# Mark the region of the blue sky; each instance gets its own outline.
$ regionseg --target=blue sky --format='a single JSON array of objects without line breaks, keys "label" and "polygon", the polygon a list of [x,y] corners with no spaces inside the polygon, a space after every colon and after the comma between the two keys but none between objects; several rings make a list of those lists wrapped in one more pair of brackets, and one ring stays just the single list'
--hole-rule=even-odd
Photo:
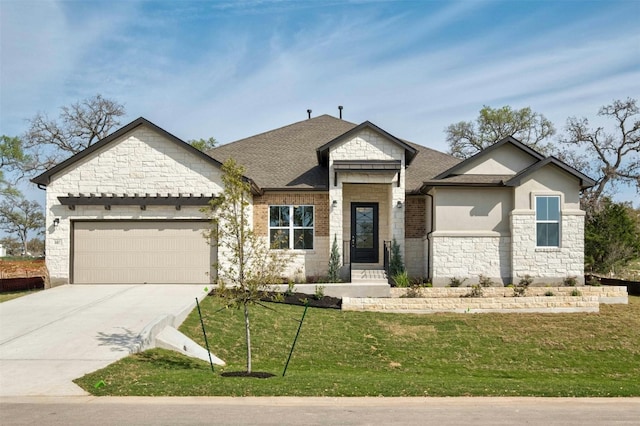
[{"label": "blue sky", "polygon": [[[123,103],[128,113],[123,125],[141,115],[183,139],[214,137],[224,143],[305,119],[308,107],[316,114],[338,114],[337,105],[344,105],[344,119],[358,123],[369,120],[396,136],[446,152],[444,128],[454,122],[474,119],[482,106],[530,107],[553,121],[560,134],[568,116],[586,116],[596,125],[608,125],[596,116],[599,107],[619,98],[640,97],[640,1],[366,1],[148,1],[60,1],[0,0],[0,133],[18,136],[26,130],[25,120],[40,112],[56,117],[61,106],[98,93]],[[636,196],[633,190],[624,190],[621,199],[633,200]]]}]

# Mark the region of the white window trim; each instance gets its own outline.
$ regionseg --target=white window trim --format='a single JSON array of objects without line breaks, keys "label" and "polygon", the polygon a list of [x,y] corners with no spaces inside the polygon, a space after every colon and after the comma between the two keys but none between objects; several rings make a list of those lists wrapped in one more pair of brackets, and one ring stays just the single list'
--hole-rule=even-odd
[{"label": "white window trim", "polygon": [[[562,242],[562,218],[563,212],[562,208],[563,204],[563,199],[562,194],[554,193],[532,193],[532,205],[534,213],[535,225],[535,233],[536,249],[542,249],[552,251],[556,250],[561,248]],[[537,199],[540,197],[545,197],[549,198],[553,197],[558,198],[558,211],[559,215],[558,220],[537,220]],[[547,223],[558,224],[558,245],[548,246],[542,246],[538,245],[537,230],[537,226],[540,222],[540,224]]]},{"label": "white window trim", "polygon": [[[271,229],[288,230],[289,234],[289,250],[294,250],[299,251],[310,252],[314,250],[316,242],[315,239],[315,221],[316,217],[315,210],[315,205],[305,204],[294,205],[288,204],[268,204],[268,231],[267,240],[270,248],[271,241]],[[313,226],[294,226],[294,207],[311,207],[313,216]],[[289,226],[271,226],[271,207],[288,207],[290,211],[289,218],[290,216]],[[294,230],[298,230],[301,229],[312,229],[313,247],[308,249],[296,249],[295,246]],[[287,250],[285,249],[277,249],[269,248],[272,250]]]}]

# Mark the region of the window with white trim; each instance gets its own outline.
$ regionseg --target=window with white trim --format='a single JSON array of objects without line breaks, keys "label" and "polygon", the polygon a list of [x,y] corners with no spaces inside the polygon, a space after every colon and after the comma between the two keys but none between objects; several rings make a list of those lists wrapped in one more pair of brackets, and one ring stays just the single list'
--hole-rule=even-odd
[{"label": "window with white trim", "polygon": [[560,247],[560,196],[536,196],[536,245],[539,247]]},{"label": "window with white trim", "polygon": [[272,249],[294,249],[309,250],[313,249],[314,239],[314,206],[310,205],[302,205],[298,206],[286,205],[271,205],[269,208],[269,244]]}]

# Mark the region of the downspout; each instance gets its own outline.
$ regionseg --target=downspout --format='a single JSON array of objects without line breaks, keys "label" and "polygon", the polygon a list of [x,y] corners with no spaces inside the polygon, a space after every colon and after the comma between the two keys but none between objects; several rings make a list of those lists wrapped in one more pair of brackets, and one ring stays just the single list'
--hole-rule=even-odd
[{"label": "downspout", "polygon": [[432,195],[428,193],[423,194],[427,196],[431,199],[431,219],[430,230],[426,233],[426,238],[428,242],[428,256],[426,266],[427,280],[432,283],[431,269],[432,258],[433,258],[432,254],[431,235],[434,231],[434,199]]}]

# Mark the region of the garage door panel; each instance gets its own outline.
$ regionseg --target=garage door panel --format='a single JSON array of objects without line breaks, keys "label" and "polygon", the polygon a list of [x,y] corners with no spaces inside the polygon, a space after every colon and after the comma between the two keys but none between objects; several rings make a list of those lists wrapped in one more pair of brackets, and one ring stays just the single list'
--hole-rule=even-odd
[{"label": "garage door panel", "polygon": [[181,221],[115,221],[77,222],[74,225],[73,283],[208,283],[215,259],[215,247],[208,244],[202,233],[209,225],[205,222]]}]

